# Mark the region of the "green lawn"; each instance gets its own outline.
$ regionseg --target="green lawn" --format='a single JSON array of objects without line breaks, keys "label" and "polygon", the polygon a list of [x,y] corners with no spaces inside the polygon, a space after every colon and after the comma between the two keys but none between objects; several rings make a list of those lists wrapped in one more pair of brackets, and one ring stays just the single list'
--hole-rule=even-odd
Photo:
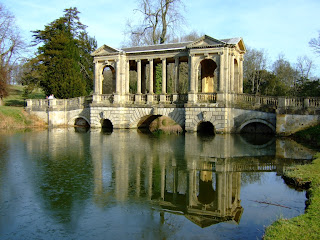
[{"label": "green lawn", "polygon": [[20,85],[13,85],[9,86],[9,94],[6,98],[2,99],[4,100],[4,105],[7,106],[24,107],[24,100],[28,98],[29,99],[41,99],[45,98],[45,94],[39,89],[36,90],[32,93],[27,96],[24,96],[24,87]]}]

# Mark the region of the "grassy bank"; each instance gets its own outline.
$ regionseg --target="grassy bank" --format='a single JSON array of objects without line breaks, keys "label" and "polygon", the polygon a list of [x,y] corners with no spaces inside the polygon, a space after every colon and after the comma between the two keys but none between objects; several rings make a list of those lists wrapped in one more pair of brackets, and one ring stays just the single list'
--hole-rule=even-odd
[{"label": "grassy bank", "polygon": [[[305,214],[291,219],[280,219],[267,228],[264,239],[300,239],[320,239],[320,153],[318,153],[312,163],[307,165],[293,167],[293,168],[285,172],[284,178],[288,183],[298,187],[304,187],[308,189],[308,205]],[[316,147],[320,147],[320,125],[312,128],[299,132],[294,137],[299,139],[307,141]]]},{"label": "grassy bank", "polygon": [[0,106],[0,130],[22,129],[29,128],[45,128],[46,124],[35,116],[28,114],[22,107]]},{"label": "grassy bank", "polygon": [[[0,106],[0,130],[22,129],[29,128],[45,128],[46,124],[35,116],[31,115],[24,111],[24,105],[23,86],[9,86],[9,96],[4,99],[4,106]],[[42,92],[38,90],[26,97],[29,98],[43,98],[46,96]]]}]

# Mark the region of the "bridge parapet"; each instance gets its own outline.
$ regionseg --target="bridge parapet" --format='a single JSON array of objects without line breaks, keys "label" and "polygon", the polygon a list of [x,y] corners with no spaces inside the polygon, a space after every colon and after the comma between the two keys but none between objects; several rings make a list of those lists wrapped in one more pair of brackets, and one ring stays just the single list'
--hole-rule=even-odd
[{"label": "bridge parapet", "polygon": [[88,96],[86,97],[80,97],[68,99],[27,99],[26,102],[26,110],[33,111],[41,111],[54,110],[61,111],[77,109],[81,109],[87,107],[92,101],[92,96]]}]

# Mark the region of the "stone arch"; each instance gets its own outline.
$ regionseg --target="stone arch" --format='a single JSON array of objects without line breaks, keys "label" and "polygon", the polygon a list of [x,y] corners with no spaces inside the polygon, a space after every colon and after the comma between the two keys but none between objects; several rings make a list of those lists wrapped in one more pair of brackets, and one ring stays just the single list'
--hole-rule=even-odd
[{"label": "stone arch", "polygon": [[114,65],[115,64],[107,64],[109,65],[104,65],[102,68],[102,94],[111,94],[115,92],[116,92],[116,69]]},{"label": "stone arch", "polygon": [[76,114],[69,118],[67,124],[71,126],[75,126],[77,124],[75,124],[77,119],[82,119],[88,123],[88,126],[92,125],[91,124],[90,120],[90,116],[84,116],[87,114]]},{"label": "stone arch", "polygon": [[112,122],[108,119],[101,119],[101,125],[102,129],[106,130],[107,131],[112,132],[113,130],[113,126]]},{"label": "stone arch", "polygon": [[170,118],[181,126],[182,129],[184,129],[185,123],[185,110],[182,108],[136,108],[135,107],[134,112],[130,113],[131,117],[130,119],[129,128],[138,128],[138,125],[142,118],[148,118],[151,116],[165,116]]},{"label": "stone arch", "polygon": [[86,118],[82,116],[78,116],[78,117],[73,118],[74,126],[85,127],[90,127],[90,125],[88,119],[86,119]]},{"label": "stone arch", "polygon": [[92,116],[91,117],[91,126],[96,128],[103,127],[103,121],[104,119],[108,119],[111,123],[113,126],[114,129],[115,127],[116,120],[114,116],[116,114],[111,114],[111,110],[105,110],[101,112]]},{"label": "stone arch", "polygon": [[210,135],[214,135],[215,133],[215,128],[213,124],[209,121],[199,121],[198,125],[197,126],[197,132],[203,134]]},{"label": "stone arch", "polygon": [[[241,124],[237,131],[239,133],[243,132],[245,127],[249,125],[252,125],[252,132],[259,133],[267,133],[274,134],[276,131],[276,127],[271,123],[263,119],[251,119]],[[256,130],[258,129],[256,128],[261,126],[265,126],[266,131],[253,131],[255,128]],[[271,130],[266,130],[269,128]]]}]

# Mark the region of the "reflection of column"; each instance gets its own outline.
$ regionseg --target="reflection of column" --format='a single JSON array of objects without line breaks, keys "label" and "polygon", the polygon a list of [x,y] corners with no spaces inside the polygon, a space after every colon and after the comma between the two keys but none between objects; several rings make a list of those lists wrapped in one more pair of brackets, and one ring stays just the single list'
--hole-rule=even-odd
[{"label": "reflection of column", "polygon": [[138,158],[136,154],[132,155],[134,156],[134,161],[136,165],[136,194],[138,198],[140,195],[141,185],[140,187],[141,179],[141,159],[139,156]]},{"label": "reflection of column", "polygon": [[149,72],[150,70],[149,77],[149,93],[153,94],[154,93],[153,86],[153,78],[154,80],[153,73],[154,69],[153,64],[154,63],[153,59],[150,59],[149,62]]},{"label": "reflection of column", "polygon": [[175,58],[175,87],[174,92],[177,93],[179,92],[179,63],[180,65],[179,60],[179,58],[177,58],[179,57]]},{"label": "reflection of column", "polygon": [[232,208],[232,189],[233,185],[232,176],[232,172],[225,173],[227,174],[227,184],[228,182],[227,187],[227,208],[230,209]]},{"label": "reflection of column", "polygon": [[167,68],[166,59],[164,59],[166,58],[162,59],[162,94],[166,94],[167,90],[166,84],[167,70],[166,72]]},{"label": "reflection of column", "polygon": [[114,155],[115,157],[115,196],[117,200],[124,201],[126,200],[128,196],[129,184],[129,172],[127,158],[125,152],[121,151],[121,149],[119,145],[118,144],[116,151],[115,149],[116,154]]},{"label": "reflection of column", "polygon": [[150,157],[148,161],[148,195],[151,200],[152,197],[152,186],[153,170],[153,157],[151,154]]},{"label": "reflection of column", "polygon": [[165,178],[165,169],[166,165],[164,160],[160,160],[160,159],[159,157],[160,162],[161,174],[161,199],[164,200],[165,190],[166,185]]},{"label": "reflection of column", "polygon": [[137,60],[137,94],[141,94],[141,60]]}]

